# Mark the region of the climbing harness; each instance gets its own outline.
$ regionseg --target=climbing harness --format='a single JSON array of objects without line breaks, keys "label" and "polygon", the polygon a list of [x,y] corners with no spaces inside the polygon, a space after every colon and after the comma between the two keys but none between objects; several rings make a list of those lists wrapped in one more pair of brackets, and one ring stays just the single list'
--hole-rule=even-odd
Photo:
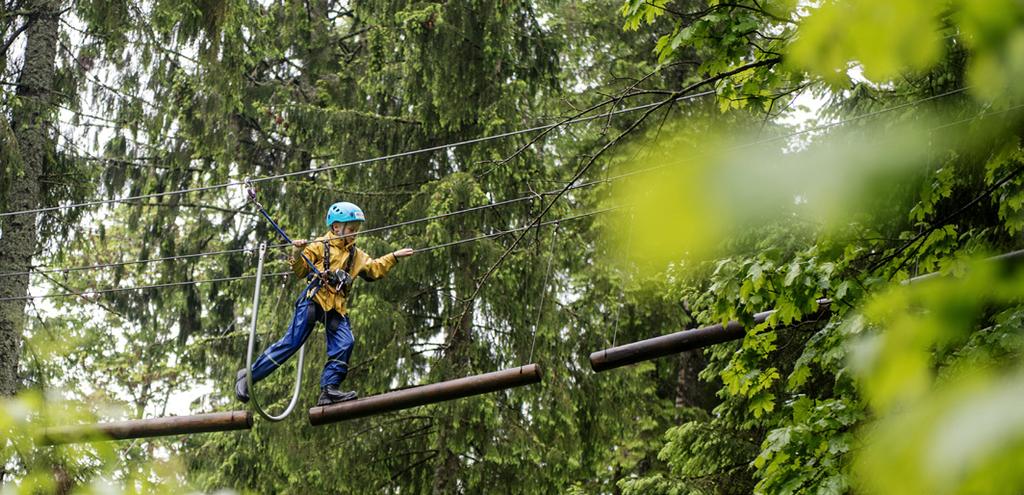
[{"label": "climbing harness", "polygon": [[[346,297],[351,290],[354,280],[351,275],[356,255],[355,244],[349,246],[347,259],[343,268],[336,270],[330,270],[330,239],[324,239],[323,244],[324,255],[323,258],[324,267],[323,271],[324,277],[323,282],[336,291]],[[306,278],[311,283],[315,280],[314,276],[311,272]]]},{"label": "climbing harness", "polygon": [[280,421],[286,418],[292,411],[297,403],[301,387],[303,369],[305,341],[300,348],[298,360],[296,367],[296,380],[292,398],[286,409],[280,415],[271,415],[260,406],[255,393],[252,378],[252,366],[260,299],[262,275],[267,245],[262,242],[259,247],[259,256],[257,269],[251,321],[246,360],[246,379],[251,403],[255,411],[269,421]]}]

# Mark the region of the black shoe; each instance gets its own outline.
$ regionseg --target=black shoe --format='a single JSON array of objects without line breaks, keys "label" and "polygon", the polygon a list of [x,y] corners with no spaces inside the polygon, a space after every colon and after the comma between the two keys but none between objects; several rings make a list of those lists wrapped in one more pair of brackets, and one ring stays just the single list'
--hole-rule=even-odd
[{"label": "black shoe", "polygon": [[249,401],[249,395],[247,379],[247,374],[245,369],[241,369],[237,372],[236,377],[235,390],[236,396],[241,402],[246,403]]},{"label": "black shoe", "polygon": [[358,393],[354,391],[340,391],[336,386],[330,385],[321,389],[321,393],[318,399],[316,406],[322,406],[352,400],[358,398]]}]

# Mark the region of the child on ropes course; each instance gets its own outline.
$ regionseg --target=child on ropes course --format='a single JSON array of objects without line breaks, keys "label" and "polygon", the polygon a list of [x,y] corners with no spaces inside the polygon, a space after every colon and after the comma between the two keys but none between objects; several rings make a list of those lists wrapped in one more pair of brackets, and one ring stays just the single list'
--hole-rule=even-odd
[{"label": "child on ropes course", "polygon": [[[321,392],[316,406],[356,399],[359,395],[354,391],[340,391],[339,386],[346,376],[354,342],[347,311],[347,299],[354,277],[358,276],[368,281],[378,280],[386,275],[401,257],[412,256],[414,249],[404,248],[379,258],[372,258],[362,250],[355,247],[355,236],[366,217],[359,206],[346,202],[332,204],[326,215],[326,223],[330,231],[311,242],[304,240],[293,240],[293,254],[290,262],[294,273],[301,277],[310,276],[311,280],[298,298],[293,319],[284,336],[265,350],[252,365],[252,383],[264,379],[297,351],[307,339],[317,321],[325,323],[328,360],[320,377]],[[236,374],[235,395],[243,402],[249,402],[249,392],[244,367]],[[309,267],[302,258],[303,254],[316,265],[323,264],[323,279],[314,278]]]}]

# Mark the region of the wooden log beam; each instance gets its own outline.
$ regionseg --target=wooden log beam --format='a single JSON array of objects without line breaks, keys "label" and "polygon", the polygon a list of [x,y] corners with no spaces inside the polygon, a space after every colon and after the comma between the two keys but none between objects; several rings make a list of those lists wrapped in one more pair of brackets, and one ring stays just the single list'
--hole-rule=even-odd
[{"label": "wooden log beam", "polygon": [[246,411],[229,411],[185,416],[174,416],[137,420],[130,420],[93,424],[53,427],[45,429],[43,435],[43,443],[50,445],[56,444],[118,440],[188,434],[251,429],[253,422],[252,412]]},{"label": "wooden log beam", "polygon": [[314,426],[374,415],[450,400],[541,382],[541,370],[537,364],[528,364],[520,367],[399,390],[351,401],[311,408],[309,412],[309,421]]},{"label": "wooden log beam", "polygon": [[[591,353],[589,359],[594,372],[600,372],[653,359],[743,338],[746,330],[741,323],[736,321],[730,321],[725,325],[720,324],[677,332],[606,349]],[[754,316],[754,322],[758,324],[763,323],[774,310],[759,313]]]},{"label": "wooden log beam", "polygon": [[[743,338],[745,334],[745,329],[742,324],[736,321],[730,321],[725,325],[720,324],[673,333],[593,352],[589,357],[592,368],[596,373],[636,363]],[[984,261],[1005,262],[1024,262],[1024,250],[1018,250],[989,258]],[[904,284],[918,283],[939,276],[938,272],[905,279]],[[818,319],[824,316],[822,312],[827,311],[831,302],[827,297],[817,300],[819,307]],[[774,310],[757,313],[753,321],[757,324],[763,323]]]}]

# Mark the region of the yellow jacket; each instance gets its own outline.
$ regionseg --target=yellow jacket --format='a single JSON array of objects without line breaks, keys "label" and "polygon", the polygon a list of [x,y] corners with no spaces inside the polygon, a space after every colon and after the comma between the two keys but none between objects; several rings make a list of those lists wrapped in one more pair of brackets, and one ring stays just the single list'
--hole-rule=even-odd
[{"label": "yellow jacket", "polygon": [[[344,269],[348,261],[350,246],[355,243],[353,238],[338,239],[331,231],[304,246],[302,253],[322,271],[326,270],[323,266],[325,247],[329,245],[330,253],[330,265],[327,270]],[[397,262],[397,257],[392,253],[379,258],[372,258],[365,252],[357,248],[354,250],[355,258],[350,274],[354,278],[358,276],[368,281],[373,281],[384,277]],[[315,299],[325,311],[336,310],[340,315],[345,315],[347,311],[347,303],[344,295],[328,286],[322,286],[315,295]],[[300,277],[305,277],[311,270],[295,249],[290,264],[295,274]]]}]

